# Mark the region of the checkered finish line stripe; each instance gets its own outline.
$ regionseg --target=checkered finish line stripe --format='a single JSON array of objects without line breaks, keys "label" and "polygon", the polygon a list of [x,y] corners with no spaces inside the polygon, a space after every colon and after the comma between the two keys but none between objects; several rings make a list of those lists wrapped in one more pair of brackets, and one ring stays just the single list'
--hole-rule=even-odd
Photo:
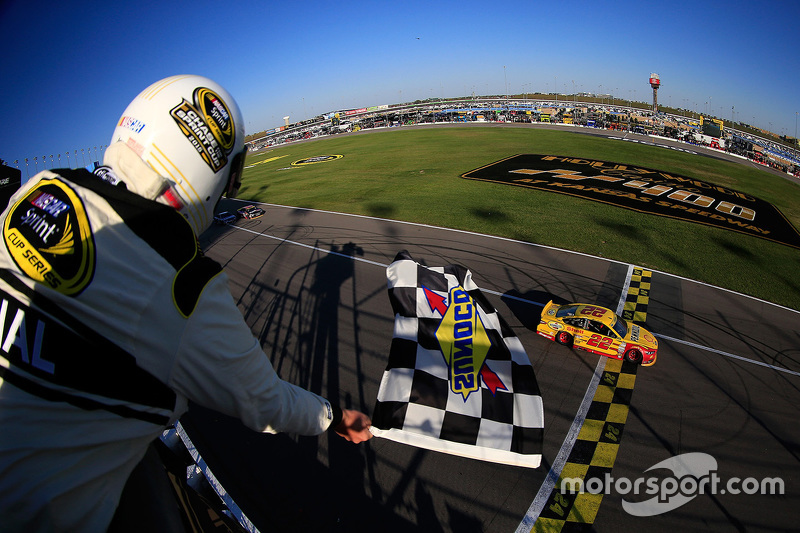
[{"label": "checkered finish line stripe", "polygon": [[[557,480],[532,529],[537,532],[591,531],[600,506],[605,489],[600,482],[612,471],[623,435],[639,365],[622,360],[608,358],[596,390],[576,440]],[[652,273],[641,268],[634,268],[624,306],[623,317],[639,322],[645,322]]]},{"label": "checkered finish line stripe", "polygon": [[652,272],[638,267],[635,267],[631,276],[630,285],[627,295],[622,314],[624,319],[639,323],[644,323],[646,319],[646,313],[649,300],[651,284]]},{"label": "checkered finish line stripe", "polygon": [[638,365],[614,359],[608,359],[598,386],[578,436],[558,479],[532,530],[542,532],[573,531],[590,531],[604,494],[602,490],[596,495],[587,491],[598,492],[593,484],[585,488],[585,492],[571,493],[570,488],[580,489],[586,481],[595,479],[604,480],[606,473],[611,473],[622,437],[634,386]]}]

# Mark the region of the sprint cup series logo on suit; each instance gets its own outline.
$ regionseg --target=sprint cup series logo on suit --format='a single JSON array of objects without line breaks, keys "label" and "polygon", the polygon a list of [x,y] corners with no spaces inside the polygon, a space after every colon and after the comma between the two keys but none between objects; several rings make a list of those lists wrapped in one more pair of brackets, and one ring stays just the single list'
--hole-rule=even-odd
[{"label": "sprint cup series logo on suit", "polygon": [[20,269],[33,280],[43,283],[62,294],[75,295],[81,292],[92,279],[95,268],[95,245],[83,203],[71,188],[58,179],[44,179],[25,196],[13,205],[3,227],[3,238],[11,257]]},{"label": "sprint cup series logo on suit", "polygon": [[221,98],[212,90],[202,87],[196,89],[193,94],[193,103],[183,99],[181,103],[171,110],[171,114],[185,136],[190,141],[204,161],[216,173],[227,164],[228,157],[235,143],[235,126],[229,109]]}]

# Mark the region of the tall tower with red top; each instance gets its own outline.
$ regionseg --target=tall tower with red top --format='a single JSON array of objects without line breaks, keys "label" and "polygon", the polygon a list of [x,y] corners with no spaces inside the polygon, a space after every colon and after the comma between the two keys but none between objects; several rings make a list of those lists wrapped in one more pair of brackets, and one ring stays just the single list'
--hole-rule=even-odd
[{"label": "tall tower with red top", "polygon": [[660,79],[658,73],[651,73],[650,75],[649,82],[653,90],[653,112],[658,112],[657,93],[660,86]]}]

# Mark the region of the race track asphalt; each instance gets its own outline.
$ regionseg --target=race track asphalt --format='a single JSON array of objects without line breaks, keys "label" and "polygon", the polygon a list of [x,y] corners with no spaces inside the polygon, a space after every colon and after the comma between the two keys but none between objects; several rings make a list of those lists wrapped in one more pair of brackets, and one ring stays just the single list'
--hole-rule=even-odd
[{"label": "race track asphalt", "polygon": [[[407,249],[416,260],[430,266],[461,264],[471,269],[475,280],[520,338],[535,369],[544,402],[545,426],[543,464],[538,470],[498,465],[419,449],[378,438],[356,446],[336,436],[304,437],[258,434],[217,413],[193,406],[181,422],[224,487],[260,531],[514,532],[520,525],[563,444],[598,364],[599,356],[559,346],[535,334],[542,305],[552,298],[617,307],[630,265],[493,237],[386,220],[262,204],[267,212],[263,218],[210,229],[200,242],[208,255],[222,264],[230,279],[230,289],[246,320],[282,378],[326,396],[333,402],[371,413],[390,344],[394,320],[387,295],[385,269],[399,251]],[[614,478],[641,479],[653,464],[683,454],[698,451],[715,457],[721,480],[782,478],[784,495],[702,493],[676,509],[653,516],[636,517],[623,510],[622,499],[637,499],[614,491],[604,497],[593,524],[579,530],[716,531],[771,531],[796,529],[800,496],[800,428],[797,409],[800,399],[800,313],[692,281],[654,271],[645,327],[661,338],[658,362],[638,370],[624,433],[613,470]]]}]

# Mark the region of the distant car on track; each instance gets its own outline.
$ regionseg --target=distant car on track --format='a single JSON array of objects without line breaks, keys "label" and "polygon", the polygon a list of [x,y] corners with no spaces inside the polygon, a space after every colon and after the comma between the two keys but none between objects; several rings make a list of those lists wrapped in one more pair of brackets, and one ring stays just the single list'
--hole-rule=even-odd
[{"label": "distant car on track", "polygon": [[654,335],[641,326],[631,323],[610,310],[596,305],[574,303],[559,305],[550,300],[541,312],[541,319],[537,329],[537,334],[564,345],[570,346],[594,353],[647,366],[654,365],[657,356],[658,342]]},{"label": "distant car on track", "polygon": [[218,225],[228,225],[234,223],[237,219],[237,215],[233,213],[228,211],[224,211],[214,215],[214,223]]},{"label": "distant car on track", "polygon": [[249,205],[238,209],[238,213],[242,218],[247,219],[253,219],[258,218],[264,215],[265,211],[261,208],[254,205]]}]

